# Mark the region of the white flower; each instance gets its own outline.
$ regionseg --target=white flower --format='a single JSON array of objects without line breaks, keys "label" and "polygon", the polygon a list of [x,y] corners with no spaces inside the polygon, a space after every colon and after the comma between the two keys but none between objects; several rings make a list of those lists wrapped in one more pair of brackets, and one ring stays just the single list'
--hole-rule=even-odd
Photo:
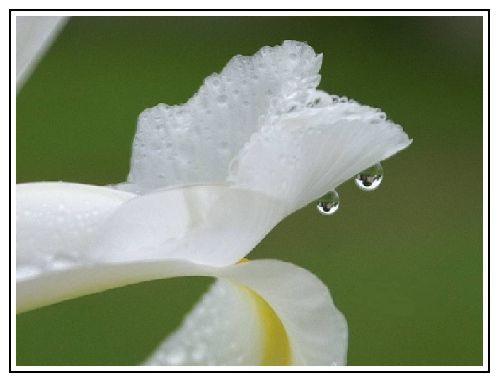
[{"label": "white flower", "polygon": [[128,181],[114,188],[63,183],[39,183],[18,185],[17,193],[17,309],[23,311],[82,295],[146,280],[193,275],[213,276],[219,279],[188,317],[180,329],[167,339],[148,360],[148,364],[184,365],[205,364],[228,365],[280,364],[319,365],[346,364],[347,326],[343,315],[336,309],[326,287],[309,272],[290,264],[273,260],[240,262],[269,231],[286,216],[316,199],[366,168],[392,155],[409,145],[410,141],[400,127],[387,120],[381,111],[317,90],[322,57],[305,43],[286,41],[281,46],[263,48],[252,57],[235,56],[221,72],[207,78],[197,94],[182,106],[159,105],[143,112],[139,118]]}]

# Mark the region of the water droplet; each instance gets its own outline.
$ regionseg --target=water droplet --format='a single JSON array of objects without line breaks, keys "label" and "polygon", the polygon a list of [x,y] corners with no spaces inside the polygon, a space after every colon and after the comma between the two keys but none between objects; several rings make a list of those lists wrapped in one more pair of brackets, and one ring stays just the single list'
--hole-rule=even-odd
[{"label": "water droplet", "polygon": [[308,102],[306,104],[307,107],[314,107],[319,106],[322,102],[322,98],[320,97],[315,97],[315,98],[308,100]]},{"label": "water droplet", "polygon": [[224,94],[219,95],[216,99],[219,104],[224,104],[228,101],[228,97]]},{"label": "water droplet", "polygon": [[383,177],[383,169],[380,163],[379,163],[365,170],[358,174],[355,178],[355,183],[361,190],[366,191],[371,191],[377,189],[380,185],[382,181]]},{"label": "water droplet", "polygon": [[332,215],[338,210],[340,201],[338,193],[334,190],[324,195],[322,198],[320,198],[317,204],[317,210],[323,215]]}]

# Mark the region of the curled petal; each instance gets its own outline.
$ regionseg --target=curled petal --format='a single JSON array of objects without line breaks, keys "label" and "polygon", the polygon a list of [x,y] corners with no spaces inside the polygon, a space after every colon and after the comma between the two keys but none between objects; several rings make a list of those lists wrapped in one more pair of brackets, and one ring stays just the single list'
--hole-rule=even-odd
[{"label": "curled petal", "polygon": [[209,76],[196,94],[186,104],[179,106],[169,106],[162,104],[144,111],[139,117],[137,131],[134,141],[131,165],[128,181],[135,190],[143,192],[167,186],[182,184],[222,182],[226,179],[229,163],[253,134],[260,129],[261,124],[267,117],[306,103],[321,79],[318,73],[323,56],[317,54],[307,44],[293,41],[287,41],[278,47],[264,47],[252,57],[237,56],[230,60],[221,73]]},{"label": "curled petal", "polygon": [[234,263],[246,256],[284,215],[285,207],[281,202],[262,193],[234,188],[229,185],[202,185],[164,190],[137,197],[131,193],[100,187],[56,182],[17,185],[17,272],[19,276],[35,276],[40,273],[75,266],[89,265],[107,262],[121,263],[159,259],[177,259],[215,266],[221,266]]},{"label": "curled petal", "polygon": [[[190,325],[186,324],[152,356],[149,363],[170,364],[344,364],[347,344],[347,329],[345,320],[335,307],[326,287],[310,273],[291,264],[270,260],[248,262],[221,268],[161,257],[148,261],[146,251],[129,252],[129,258],[118,259],[119,249],[108,248],[110,253],[103,252],[101,258],[91,251],[100,238],[98,234],[116,225],[121,218],[137,215],[142,208],[148,212],[152,211],[146,204],[155,202],[160,218],[165,216],[161,210],[162,203],[169,209],[175,209],[173,219],[178,218],[181,229],[176,228],[174,223],[153,217],[155,225],[148,227],[148,214],[136,221],[139,232],[130,231],[128,242],[147,237],[148,230],[164,229],[179,234],[183,229],[182,219],[191,224],[188,207],[193,207],[199,220],[203,223],[203,215],[212,216],[211,209],[214,205],[217,212],[224,211],[217,203],[218,198],[237,209],[231,200],[240,198],[240,190],[227,188],[219,190],[221,186],[199,187],[188,191],[179,189],[154,193],[141,197],[107,188],[63,183],[18,184],[17,197],[17,273],[16,296],[17,311],[21,312],[84,295],[144,281],[183,276],[209,276],[221,279],[202,302],[192,320],[203,332],[201,340],[188,330]],[[240,237],[246,228],[234,223],[233,231],[227,228],[203,237],[203,230],[214,230],[202,227],[200,237],[208,241],[212,235],[221,242],[220,249],[228,251],[238,245],[231,235],[242,242],[256,243],[255,238]],[[248,211],[267,211],[265,206],[245,206]],[[223,333],[229,334],[234,342],[223,342]],[[216,245],[208,243],[206,247],[215,252]],[[201,348],[193,349],[196,337]],[[250,218],[250,226],[261,226]],[[196,244],[196,248],[203,246],[203,241]],[[220,226],[227,217],[221,216]],[[193,204],[185,204],[186,197]],[[198,206],[201,201],[209,205]],[[119,244],[119,239],[109,242]],[[150,198],[161,198],[157,202]]]},{"label": "curled petal", "polygon": [[269,121],[258,134],[255,134],[231,165],[229,180],[239,187],[263,192],[271,196],[286,199],[292,212],[315,200],[365,169],[391,156],[408,146],[412,142],[399,126],[385,119],[385,114],[376,109],[359,105],[355,101],[337,103],[326,107],[312,108],[282,116]]},{"label": "curled petal", "polygon": [[221,279],[202,301],[176,333],[162,344],[148,360],[147,364],[174,365],[210,364],[221,365],[243,364],[248,365],[270,364],[275,365],[342,365],[346,363],[347,341],[347,322],[335,306],[327,289],[317,278],[305,270],[291,264],[273,260],[261,260],[219,268],[172,260],[118,264],[97,264],[44,273],[35,277],[22,279],[17,284],[17,311],[21,312],[63,300],[143,281],[184,276],[209,276]]},{"label": "curled petal", "polygon": [[361,105],[344,97],[331,96],[317,89],[322,56],[317,54],[305,43],[286,41],[280,46],[263,48],[252,57],[235,56],[220,74],[208,77],[198,93],[183,106],[171,106],[161,105],[143,112],[139,118],[128,182],[119,187],[142,194],[160,187],[194,183],[230,182],[236,187],[264,193],[283,202],[290,213],[314,200],[358,173],[406,148],[411,142],[400,126],[386,119],[385,114],[378,109]]},{"label": "curled petal", "polygon": [[111,262],[130,262],[139,260],[164,259],[177,259],[215,266],[222,266],[234,263],[246,256],[284,216],[285,205],[279,200],[259,192],[234,188],[229,185],[202,185],[158,191],[133,199],[126,203],[111,216],[101,228],[94,241],[89,255],[97,261],[104,260]]},{"label": "curled petal", "polygon": [[216,274],[220,279],[186,318],[182,326],[172,335],[165,340],[146,362],[151,365],[343,365],[346,361],[348,331],[345,319],[333,303],[327,288],[314,275],[292,264],[271,260],[261,260],[232,266],[218,270]]}]

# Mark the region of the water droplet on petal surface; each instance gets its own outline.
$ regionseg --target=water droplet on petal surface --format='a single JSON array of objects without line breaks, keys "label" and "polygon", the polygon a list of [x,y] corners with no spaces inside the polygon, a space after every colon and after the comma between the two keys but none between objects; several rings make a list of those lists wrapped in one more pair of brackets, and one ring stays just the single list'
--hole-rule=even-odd
[{"label": "water droplet on petal surface", "polygon": [[365,170],[358,174],[355,178],[355,183],[361,190],[366,191],[370,191],[374,190],[378,188],[382,182],[383,178],[383,169],[380,163],[377,164]]},{"label": "water droplet on petal surface", "polygon": [[334,190],[324,195],[322,198],[320,198],[317,204],[317,210],[323,215],[332,215],[338,210],[340,201],[338,193]]},{"label": "water droplet on petal surface", "polygon": [[224,95],[226,94],[222,94],[220,95],[216,98],[218,103],[221,104],[226,104],[228,100],[228,96]]}]

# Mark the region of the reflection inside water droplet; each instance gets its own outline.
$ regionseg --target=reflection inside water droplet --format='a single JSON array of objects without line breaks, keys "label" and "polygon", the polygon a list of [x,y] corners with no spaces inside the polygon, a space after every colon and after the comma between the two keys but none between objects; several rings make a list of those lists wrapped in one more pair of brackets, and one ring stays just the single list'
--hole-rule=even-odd
[{"label": "reflection inside water droplet", "polygon": [[320,198],[317,204],[317,210],[323,215],[332,215],[338,210],[340,201],[338,193],[334,190],[324,195],[322,198]]},{"label": "reflection inside water droplet", "polygon": [[365,170],[358,174],[355,178],[355,183],[361,190],[366,191],[371,191],[377,189],[380,185],[383,179],[383,169],[380,163],[377,164]]}]

